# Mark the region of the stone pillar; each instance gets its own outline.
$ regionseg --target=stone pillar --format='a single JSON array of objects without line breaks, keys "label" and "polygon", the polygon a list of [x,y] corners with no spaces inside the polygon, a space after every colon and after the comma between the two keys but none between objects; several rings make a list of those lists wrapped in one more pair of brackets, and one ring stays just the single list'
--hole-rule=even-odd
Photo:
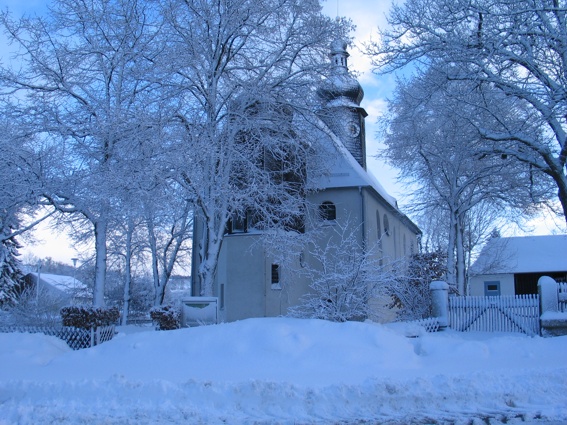
[{"label": "stone pillar", "polygon": [[540,318],[541,332],[542,336],[560,336],[567,335],[567,313],[559,312],[559,296],[558,285],[552,277],[542,276],[538,281],[538,291],[540,299]]},{"label": "stone pillar", "polygon": [[558,294],[558,288],[557,284],[554,279],[548,276],[541,276],[538,281],[538,289],[540,300],[540,314],[544,315],[543,314],[547,312],[558,312],[559,305]]},{"label": "stone pillar", "polygon": [[438,320],[439,324],[439,330],[443,330],[446,329],[449,323],[448,316],[448,294],[449,286],[446,282],[442,281],[433,281],[430,285],[431,296],[432,300],[432,312],[433,316]]}]

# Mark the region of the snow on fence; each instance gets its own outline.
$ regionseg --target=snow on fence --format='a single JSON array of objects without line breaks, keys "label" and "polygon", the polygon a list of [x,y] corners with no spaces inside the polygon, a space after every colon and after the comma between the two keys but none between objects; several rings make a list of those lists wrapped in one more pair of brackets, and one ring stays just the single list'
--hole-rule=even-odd
[{"label": "snow on fence", "polygon": [[531,336],[539,334],[539,297],[536,293],[527,295],[507,296],[492,296],[488,297],[476,296],[449,296],[449,327],[459,331],[511,332],[521,332]]},{"label": "snow on fence", "polygon": [[438,318],[434,317],[428,317],[430,318],[421,319],[414,322],[412,322],[424,328],[426,332],[430,333],[437,332],[438,332],[440,328],[440,324]]},{"label": "snow on fence", "polygon": [[567,313],[567,282],[562,282],[558,283],[558,311],[561,312]]},{"label": "snow on fence", "polygon": [[115,334],[115,325],[103,326],[95,328],[86,329],[71,327],[21,326],[0,327],[0,333],[7,333],[15,332],[28,333],[42,333],[46,335],[58,337],[67,343],[69,347],[75,350],[85,348],[89,348],[107,341],[111,340]]}]

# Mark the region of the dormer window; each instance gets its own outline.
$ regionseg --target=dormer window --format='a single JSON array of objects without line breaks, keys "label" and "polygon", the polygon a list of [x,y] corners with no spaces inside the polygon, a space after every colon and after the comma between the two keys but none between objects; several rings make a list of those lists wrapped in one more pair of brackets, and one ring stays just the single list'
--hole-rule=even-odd
[{"label": "dormer window", "polygon": [[319,205],[319,214],[322,220],[325,221],[331,221],[336,220],[336,208],[335,204],[329,201],[325,201]]}]

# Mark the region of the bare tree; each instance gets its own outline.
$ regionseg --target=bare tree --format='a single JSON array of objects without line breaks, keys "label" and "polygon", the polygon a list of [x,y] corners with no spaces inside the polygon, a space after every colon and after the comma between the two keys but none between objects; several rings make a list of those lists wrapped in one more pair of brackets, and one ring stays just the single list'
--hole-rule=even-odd
[{"label": "bare tree", "polygon": [[[373,56],[379,72],[388,72],[412,64],[418,67],[434,64],[446,71],[447,79],[470,82],[483,90],[496,91],[522,104],[525,121],[538,124],[542,131],[538,133],[524,131],[524,127],[516,121],[501,120],[498,126],[477,122],[477,127],[484,140],[487,151],[517,159],[546,174],[553,180],[565,220],[567,220],[567,134],[566,130],[567,80],[567,5],[562,0],[521,0],[517,1],[499,0],[416,0],[393,7],[389,17],[391,28],[381,33],[381,40],[370,45],[368,51]],[[490,103],[478,103],[478,106],[494,117],[490,124],[508,112]]]}]

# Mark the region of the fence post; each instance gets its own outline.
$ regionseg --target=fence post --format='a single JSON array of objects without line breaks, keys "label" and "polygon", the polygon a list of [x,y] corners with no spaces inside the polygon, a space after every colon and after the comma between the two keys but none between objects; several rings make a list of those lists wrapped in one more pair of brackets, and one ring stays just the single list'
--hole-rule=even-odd
[{"label": "fence post", "polygon": [[430,283],[430,287],[432,303],[432,312],[433,316],[438,320],[439,326],[439,330],[443,330],[447,328],[448,324],[448,294],[449,286],[446,282],[442,281],[434,281]]}]

